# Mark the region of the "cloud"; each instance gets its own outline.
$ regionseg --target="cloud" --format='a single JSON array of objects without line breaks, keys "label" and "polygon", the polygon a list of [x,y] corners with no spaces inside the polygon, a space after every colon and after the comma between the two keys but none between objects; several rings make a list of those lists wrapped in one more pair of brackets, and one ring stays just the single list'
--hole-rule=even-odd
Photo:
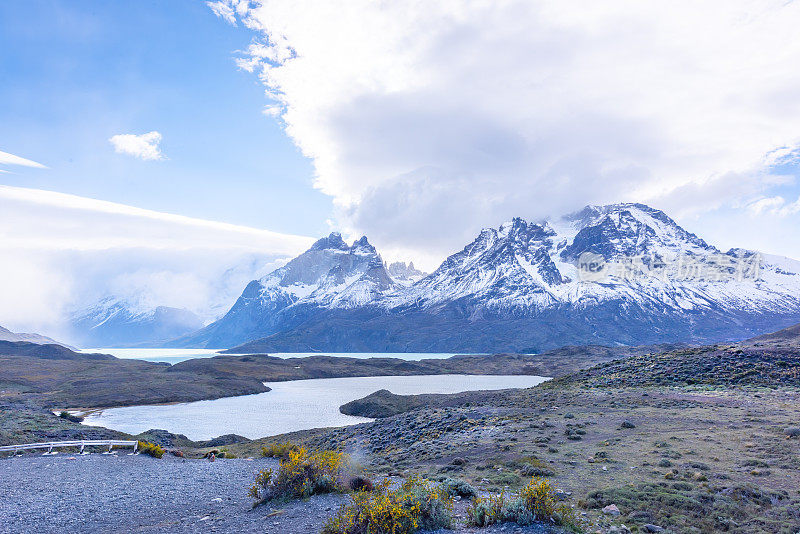
[{"label": "cloud", "polygon": [[441,255],[463,246],[463,236],[516,215],[534,218],[574,209],[586,204],[631,200],[677,205],[688,213],[736,205],[765,196],[775,184],[773,164],[800,144],[800,76],[799,3],[768,0],[653,3],[507,0],[496,2],[374,2],[370,0],[294,2],[290,0],[249,1],[227,0],[225,4],[253,34],[253,44],[239,57],[239,66],[255,73],[264,84],[269,103],[298,147],[315,163],[316,187],[333,197],[338,208],[337,223],[347,231],[368,233],[379,246]]},{"label": "cloud", "polygon": [[[30,167],[35,168],[46,169],[47,167],[35,161],[30,160],[8,153],[0,151],[0,165],[13,165]],[[8,172],[6,171],[0,171],[1,172]]]},{"label": "cloud", "polygon": [[305,249],[313,242],[312,238],[167,213],[50,191],[0,185],[0,243],[4,256],[0,272],[0,325],[66,335],[65,318],[71,311],[94,303],[107,296],[119,297],[135,309],[143,311],[158,305],[185,307],[209,320],[227,310],[249,280],[264,274]]},{"label": "cloud", "polygon": [[800,212],[800,197],[796,202],[789,203],[781,196],[763,198],[750,202],[747,206],[748,211],[752,214],[757,216],[766,213],[781,217],[785,217]]},{"label": "cloud", "polygon": [[159,144],[162,140],[162,136],[157,130],[139,135],[133,134],[120,134],[112,136],[109,140],[114,147],[117,153],[127,154],[143,160],[161,160],[166,159],[160,149]]},{"label": "cloud", "polygon": [[221,1],[216,1],[212,2],[210,1],[205,3],[210,7],[214,14],[221,18],[230,24],[236,27],[236,19],[234,11],[231,6]]}]

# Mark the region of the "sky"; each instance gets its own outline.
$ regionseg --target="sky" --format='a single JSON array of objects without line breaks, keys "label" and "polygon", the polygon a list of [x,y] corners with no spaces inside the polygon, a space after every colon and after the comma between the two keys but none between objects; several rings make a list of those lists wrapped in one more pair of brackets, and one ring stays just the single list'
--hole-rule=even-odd
[{"label": "sky", "polygon": [[186,307],[210,319],[225,310],[247,282],[303,250],[315,238],[336,229],[352,239],[365,233],[387,259],[410,259],[428,270],[473,239],[479,230],[519,216],[532,220],[559,215],[586,205],[638,200],[664,210],[689,230],[721,248],[744,247],[800,259],[800,39],[800,3],[768,0],[651,3],[627,1],[425,1],[193,0],[123,2],[10,0],[0,3],[0,243],[7,258],[0,267],[0,325],[53,332],[69,311],[110,295],[124,298],[143,309],[159,304]]}]

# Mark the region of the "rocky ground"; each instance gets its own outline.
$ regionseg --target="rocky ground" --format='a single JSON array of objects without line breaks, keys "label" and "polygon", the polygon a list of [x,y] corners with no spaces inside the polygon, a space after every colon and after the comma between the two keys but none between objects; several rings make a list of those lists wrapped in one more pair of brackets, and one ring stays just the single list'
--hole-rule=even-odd
[{"label": "rocky ground", "polygon": [[[257,470],[276,467],[277,461],[270,459],[188,460],[167,456],[159,460],[144,455],[130,456],[121,451],[114,455],[92,454],[83,456],[64,454],[52,456],[29,455],[0,459],[0,534],[19,534],[37,532],[109,532],[179,533],[212,532],[306,534],[318,532],[324,522],[348,498],[344,495],[334,494],[318,496],[306,500],[252,507],[252,501],[246,494]],[[541,526],[522,528],[511,525],[503,525],[480,531],[493,533],[506,532],[545,533],[551,531]],[[457,532],[472,532],[462,528]]]},{"label": "rocky ground", "polygon": [[[800,389],[787,386],[770,388],[744,387],[675,386],[609,387],[595,384],[591,389],[571,378],[526,390],[461,394],[455,403],[450,400],[358,426],[289,436],[317,448],[343,447],[376,473],[393,474],[417,473],[433,478],[458,477],[485,491],[512,491],[535,475],[546,476],[584,519],[587,532],[608,532],[662,528],[672,532],[754,532],[795,534],[800,530],[800,431],[797,416],[800,411]],[[234,450],[253,452],[265,442],[286,439],[281,437],[232,446]]]},{"label": "rocky ground", "polygon": [[[242,459],[209,461],[120,456],[32,456],[0,460],[0,532],[68,530],[97,531],[106,529],[181,532],[201,530],[279,532],[315,532],[347,497],[331,495],[250,510],[246,492],[255,472],[275,462],[259,456],[263,445],[291,440],[319,449],[344,449],[375,478],[416,474],[435,480],[455,477],[476,486],[480,492],[513,492],[533,476],[548,477],[563,501],[574,508],[587,532],[721,532],[798,534],[800,528],[800,364],[794,351],[784,347],[708,346],[603,363],[529,389],[410,397],[382,394],[350,406],[354,410],[373,410],[380,420],[351,427],[315,430],[242,443],[234,437],[215,443],[197,444],[162,432],[148,438],[199,456],[209,447],[223,445]],[[0,440],[19,436],[73,435],[86,429],[16,400],[6,389],[5,406],[15,407],[15,415],[0,409]],[[516,525],[502,525],[480,532],[516,532]],[[463,500],[455,510],[463,517]]]}]

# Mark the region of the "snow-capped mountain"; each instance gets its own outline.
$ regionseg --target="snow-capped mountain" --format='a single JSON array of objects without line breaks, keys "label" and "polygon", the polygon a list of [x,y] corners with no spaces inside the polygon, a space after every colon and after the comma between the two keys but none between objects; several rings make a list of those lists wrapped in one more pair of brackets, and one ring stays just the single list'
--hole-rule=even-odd
[{"label": "snow-capped mountain", "polygon": [[435,351],[448,352],[535,351],[571,343],[635,344],[672,341],[703,342],[741,339],[796,323],[800,317],[800,262],[737,249],[724,253],[678,225],[664,213],[641,204],[618,204],[606,206],[591,206],[556,220],[533,223],[517,218],[497,228],[484,229],[471,244],[446,259],[433,273],[423,276],[406,274],[408,268],[386,267],[365,237],[348,247],[338,234],[332,234],[284,267],[249,285],[226,317],[180,342],[220,348],[263,337],[238,349],[246,351]]},{"label": "snow-capped mountain", "polygon": [[92,306],[74,312],[71,319],[72,336],[80,347],[115,347],[162,343],[179,336],[195,331],[203,326],[203,320],[189,310],[164,306],[160,306],[146,310],[139,310],[123,301],[108,297]]},{"label": "snow-capped mountain", "polygon": [[[754,256],[752,252],[737,249],[723,253],[682,228],[662,212],[641,204],[621,204],[612,206],[590,207],[556,221],[536,224],[517,218],[497,229],[486,229],[464,250],[449,257],[434,273],[389,300],[389,307],[414,304],[429,309],[462,301],[475,313],[492,312],[504,315],[531,315],[550,308],[568,305],[578,308],[590,308],[604,302],[621,301],[660,313],[666,310],[687,311],[734,309],[738,311],[793,313],[800,309],[800,262],[768,256]],[[580,260],[588,256],[600,263],[609,274],[601,276],[581,270]]]},{"label": "snow-capped mountain", "polygon": [[198,332],[177,340],[175,345],[194,346],[225,347],[282,331],[291,326],[300,324],[320,310],[333,309],[356,309],[381,300],[383,296],[403,286],[392,278],[375,248],[363,237],[349,246],[338,232],[319,240],[307,251],[261,279],[250,282],[240,297],[225,316]]},{"label": "snow-capped mountain", "polygon": [[413,262],[406,263],[402,262],[393,262],[387,266],[387,271],[396,283],[406,286],[413,284],[426,275],[427,274],[415,268]]}]

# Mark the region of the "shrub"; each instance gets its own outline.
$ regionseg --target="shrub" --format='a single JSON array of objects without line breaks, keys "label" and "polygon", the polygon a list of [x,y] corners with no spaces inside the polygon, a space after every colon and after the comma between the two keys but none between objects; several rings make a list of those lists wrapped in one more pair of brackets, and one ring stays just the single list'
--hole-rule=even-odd
[{"label": "shrub", "polygon": [[155,458],[162,458],[165,451],[161,446],[148,442],[142,441],[138,441],[137,450],[141,453],[149,455]]},{"label": "shrub", "polygon": [[536,521],[543,522],[550,521],[577,531],[577,520],[573,509],[565,504],[557,504],[557,497],[548,480],[535,477],[519,491],[517,498],[510,503],[504,512],[505,519],[521,525],[528,525]]},{"label": "shrub", "polygon": [[477,496],[477,490],[471,485],[464,480],[447,478],[442,482],[442,486],[449,495],[454,496],[458,495],[459,497],[469,498]]},{"label": "shrub", "polygon": [[554,476],[555,472],[548,467],[542,465],[524,464],[521,468],[522,474],[526,476],[538,476],[542,477],[547,476]]},{"label": "shrub", "polygon": [[468,524],[480,527],[485,527],[500,522],[504,520],[504,511],[507,506],[505,495],[502,491],[500,494],[490,496],[486,498],[476,497],[466,510]]},{"label": "shrub", "polygon": [[784,430],[785,435],[789,438],[794,437],[800,437],[800,427],[789,427]]},{"label": "shrub", "polygon": [[235,454],[223,448],[224,449],[214,449],[207,452],[204,456],[204,458],[209,458],[213,454],[216,459],[234,459],[238,457]]},{"label": "shrub", "polygon": [[534,477],[528,484],[519,491],[518,499],[526,510],[533,514],[535,520],[540,520],[552,518],[555,509],[556,500],[554,492],[546,479],[541,479]]},{"label": "shrub", "polygon": [[72,422],[79,423],[83,422],[84,418],[76,415],[70,414],[69,412],[65,411],[61,411],[59,415],[60,418],[67,420]]},{"label": "shrub", "polygon": [[374,490],[374,486],[371,480],[365,477],[361,476],[354,476],[349,479],[347,483],[347,487],[353,491],[370,492]]},{"label": "shrub", "polygon": [[294,443],[288,442],[283,443],[274,443],[261,448],[261,453],[263,457],[278,458],[287,458],[289,452],[298,450],[300,447]]},{"label": "shrub", "polygon": [[434,487],[430,483],[414,478],[408,478],[398,489],[391,489],[388,480],[381,483],[372,493],[358,492],[352,495],[349,503],[342,506],[339,510],[323,527],[322,534],[410,534],[417,531],[452,527],[452,500],[442,487]]},{"label": "shrub", "polygon": [[503,493],[485,499],[477,498],[467,509],[467,520],[472,525],[482,527],[503,521],[515,522],[520,525],[529,525],[535,522],[551,522],[577,531],[577,522],[573,509],[563,504],[557,504],[556,494],[547,480],[534,477],[513,499],[507,500]]},{"label": "shrub", "polygon": [[257,474],[255,481],[250,490],[249,495],[256,500],[256,504],[278,498],[303,498],[316,494],[328,493],[342,489],[339,480],[340,471],[345,459],[343,454],[335,451],[324,451],[309,453],[306,448],[298,447],[287,452],[287,457],[281,460],[277,475],[270,468]]},{"label": "shrub", "polygon": [[223,448],[219,452],[218,456],[219,458],[230,459],[234,459],[238,457],[233,453],[228,450]]}]

